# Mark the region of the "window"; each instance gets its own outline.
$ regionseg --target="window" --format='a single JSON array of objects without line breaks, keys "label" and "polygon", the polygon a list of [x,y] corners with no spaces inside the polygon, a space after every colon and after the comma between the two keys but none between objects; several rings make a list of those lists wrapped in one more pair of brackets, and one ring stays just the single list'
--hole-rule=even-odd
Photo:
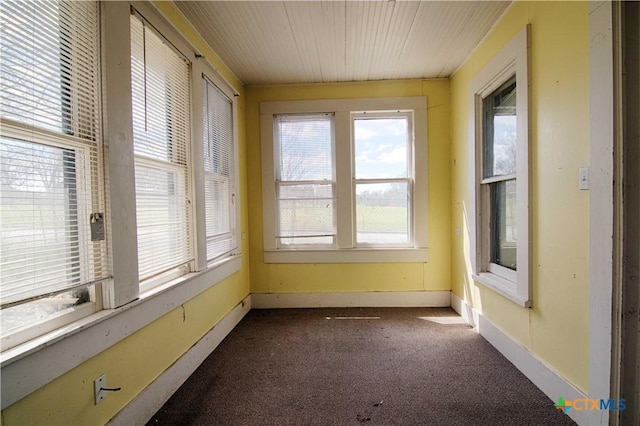
[{"label": "window", "polygon": [[133,132],[135,159],[135,179],[139,274],[140,281],[171,271],[176,277],[189,271],[193,255],[191,232],[190,171],[189,157],[190,131],[190,63],[179,53],[142,18],[133,12],[130,19],[131,31],[131,69]]},{"label": "window", "polygon": [[304,115],[277,115],[274,120],[274,137],[277,162],[276,168],[277,221],[278,232],[276,236],[278,247],[334,246],[336,239],[335,183],[333,115],[328,114]]},{"label": "window", "polygon": [[352,114],[354,163],[356,246],[370,245],[375,246],[408,246],[412,241],[411,228],[412,168],[413,164],[411,159],[413,130],[413,122],[412,113],[377,114]]},{"label": "window", "polygon": [[[200,107],[205,86],[190,82],[213,70],[156,10],[149,2],[135,2],[136,12],[128,2],[52,1],[0,1],[0,346],[3,378],[33,376],[41,379],[3,387],[3,402],[14,403],[90,357],[240,270],[243,261],[237,248],[238,211],[234,193],[237,180],[237,152],[234,89],[221,78],[211,75],[226,99],[209,86],[208,106],[214,108],[207,148],[203,148],[203,111]],[[74,342],[94,339],[104,325],[113,332],[95,345],[78,345]],[[68,353],[74,354],[63,362],[39,363],[36,359]],[[210,196],[205,197],[204,152],[209,152],[208,172]],[[197,194],[193,206],[190,194]],[[134,315],[135,325],[126,319]]]},{"label": "window", "polygon": [[203,93],[203,111],[205,206],[207,260],[214,260],[232,252],[237,248],[236,230],[236,221],[234,139],[233,102],[211,81],[204,76],[202,81]]},{"label": "window", "polygon": [[530,306],[528,231],[529,227],[528,206],[528,92],[527,28],[508,44],[471,83],[473,115],[475,134],[473,141],[476,169],[475,177],[476,197],[475,230],[474,278],[480,283],[489,287],[524,306]]},{"label": "window", "polygon": [[45,2],[17,1],[3,3],[0,14],[1,35],[0,88],[0,285],[2,348],[6,349],[34,336],[27,328],[38,324],[38,334],[51,330],[43,321],[55,317],[57,326],[98,309],[95,286],[107,277],[106,246],[103,226],[105,209],[103,189],[101,120],[99,10],[97,2]]},{"label": "window", "polygon": [[290,263],[345,262],[426,261],[426,98],[418,97],[317,101],[265,102],[261,104],[263,163],[263,206],[265,261]]}]

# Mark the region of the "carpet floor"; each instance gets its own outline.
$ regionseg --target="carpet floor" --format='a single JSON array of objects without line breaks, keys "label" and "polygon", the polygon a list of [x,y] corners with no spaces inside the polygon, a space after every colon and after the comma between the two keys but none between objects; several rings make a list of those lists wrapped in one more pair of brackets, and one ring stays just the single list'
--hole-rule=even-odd
[{"label": "carpet floor", "polygon": [[153,417],[147,425],[499,425],[575,425],[572,420],[554,407],[554,403],[468,325],[450,308],[322,308],[307,309],[252,310]]}]

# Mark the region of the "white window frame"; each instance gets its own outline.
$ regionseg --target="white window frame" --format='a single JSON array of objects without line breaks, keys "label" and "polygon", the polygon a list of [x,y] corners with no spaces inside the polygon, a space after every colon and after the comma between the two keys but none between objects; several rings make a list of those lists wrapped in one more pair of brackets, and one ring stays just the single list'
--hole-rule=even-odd
[{"label": "white window frame", "polygon": [[[139,284],[137,256],[135,187],[131,102],[130,37],[129,31],[130,7],[132,6],[182,53],[192,64],[192,72],[206,72],[234,100],[234,148],[238,148],[236,99],[238,93],[231,84],[218,74],[206,58],[200,55],[158,11],[153,4],[146,2],[100,2],[103,103],[104,116],[102,132],[104,144],[105,190],[109,205],[105,219],[105,230],[113,277],[96,286],[96,304],[81,305],[63,326],[58,318],[31,325],[22,331],[28,340],[0,352],[2,370],[1,409],[5,408],[47,384],[156,320],[178,306],[190,300],[241,270],[243,261],[240,249],[230,256],[207,263],[206,257],[206,238],[202,238],[198,232],[204,232],[204,194],[199,194],[193,209],[195,229],[196,271],[178,276],[166,276],[152,288],[141,288]],[[202,146],[194,132],[202,132],[202,120],[201,85],[195,83],[191,89],[192,107],[192,134],[191,157],[201,159]],[[194,170],[188,178],[203,186],[202,171]],[[236,203],[236,234],[242,235],[240,216],[240,204]],[[235,179],[237,184],[239,177],[238,149],[235,150]],[[78,342],[93,342],[79,346]]]},{"label": "white window frame", "polygon": [[[81,278],[81,284],[65,289],[56,290],[50,295],[28,296],[14,302],[17,306],[42,303],[59,304],[58,299],[51,296],[70,292],[74,289],[83,287],[88,290],[90,297],[88,301],[77,306],[73,306],[39,319],[32,320],[23,325],[10,330],[0,337],[0,348],[4,351],[10,350],[33,339],[94,314],[104,308],[102,293],[110,281],[106,251],[106,246],[99,247],[95,245],[90,236],[90,215],[94,213],[105,213],[104,190],[103,149],[102,137],[103,133],[102,117],[97,116],[95,132],[88,138],[79,128],[80,121],[75,119],[70,123],[61,122],[63,130],[57,131],[43,127],[41,122],[29,124],[9,118],[0,118],[0,135],[5,138],[17,140],[25,144],[41,145],[51,148],[70,150],[74,152],[74,178],[77,198],[84,196],[84,202],[76,202],[76,226],[78,274]],[[72,63],[79,57],[79,35],[75,34],[68,41],[72,47],[68,52],[72,57]],[[74,81],[70,84],[72,92],[77,96],[79,69],[74,66],[70,72]],[[79,95],[90,101],[97,112],[102,112],[101,97],[85,98],[91,94]],[[75,101],[70,101],[71,117],[78,117],[82,110]],[[98,3],[98,23],[96,37],[100,46],[101,15]],[[94,268],[93,260],[102,264],[100,276]],[[76,19],[82,12],[72,9],[67,11]],[[95,150],[96,159],[94,164],[90,159],[91,154]],[[65,124],[73,124],[73,128],[68,128]]]},{"label": "white window frame", "polygon": [[407,178],[357,178],[355,174],[355,154],[352,159],[353,202],[353,238],[354,246],[361,248],[369,247],[374,248],[378,247],[385,248],[397,247],[400,248],[409,248],[413,247],[414,241],[414,212],[409,209],[408,243],[358,243],[357,238],[358,231],[357,226],[356,189],[357,184],[362,183],[375,183],[406,182],[408,190],[409,206],[413,206],[414,202],[414,167],[413,148],[415,144],[414,123],[414,110],[396,110],[398,111],[378,112],[352,112],[351,117],[351,136],[352,152],[355,153],[355,122],[358,118],[406,118],[408,126],[407,169]]},{"label": "white window frame", "polygon": [[[470,128],[470,188],[473,188],[474,200],[470,210],[470,256],[473,280],[495,291],[523,307],[531,307],[530,252],[529,177],[529,98],[530,82],[529,59],[530,50],[529,33],[531,28],[527,25],[483,68],[471,82],[469,88]],[[517,251],[517,271],[490,262],[491,235],[489,219],[491,215],[490,205],[489,182],[493,179],[483,179],[482,172],[483,132],[483,99],[489,95],[516,74],[516,126],[517,130],[516,155],[516,195]]]},{"label": "white window frame", "polygon": [[[336,180],[335,164],[336,160],[335,145],[335,118],[334,114],[322,113],[314,113],[310,114],[293,114],[294,116],[313,117],[319,117],[323,116],[330,117],[331,153],[333,180],[284,180],[282,177],[282,171],[278,165],[281,163],[279,142],[277,136],[274,140],[275,194],[277,200],[280,200],[281,188],[289,186],[304,185],[332,185],[333,201],[334,206],[332,212],[334,227],[332,235],[326,234],[321,237],[332,237],[331,243],[311,243],[283,244],[282,239],[286,237],[282,236],[281,222],[276,200],[276,244],[277,249],[289,250],[294,249],[305,249],[309,250],[320,249],[333,249],[337,247],[337,213]],[[276,130],[276,120],[274,120],[274,135],[279,134]]]},{"label": "white window frame", "polygon": [[[239,192],[239,165],[238,120],[238,95],[234,88],[208,63],[204,57],[198,56],[192,64],[192,135],[192,152],[194,207],[194,222],[196,246],[195,269],[201,271],[213,268],[230,259],[238,257],[242,254],[240,242],[241,214],[241,206]],[[205,213],[205,189],[204,180],[205,176],[203,152],[204,131],[202,127],[203,119],[203,94],[202,81],[203,77],[207,79],[217,87],[232,103],[232,131],[233,135],[232,146],[231,183],[233,187],[232,206],[235,225],[232,229],[233,237],[235,244],[234,248],[224,255],[211,259],[207,254],[207,243]]]},{"label": "white window frame", "polygon": [[[427,262],[427,101],[426,97],[410,97],[286,101],[262,102],[260,108],[261,122],[262,174],[263,227],[264,263],[363,263],[386,262]],[[274,142],[274,116],[280,114],[313,114],[317,113],[333,113],[335,130],[336,208],[337,239],[335,247],[314,247],[282,248],[277,246],[276,176]],[[353,181],[353,145],[352,138],[353,118],[364,111],[372,113],[396,113],[400,111],[413,113],[414,139],[412,145],[413,191],[411,211],[412,225],[412,245],[403,247],[355,245],[355,185]]]}]

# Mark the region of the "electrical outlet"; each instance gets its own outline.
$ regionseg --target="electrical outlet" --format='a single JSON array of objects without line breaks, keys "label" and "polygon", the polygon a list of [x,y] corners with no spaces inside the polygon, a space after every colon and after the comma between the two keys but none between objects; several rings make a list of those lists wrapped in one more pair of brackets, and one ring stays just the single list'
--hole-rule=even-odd
[{"label": "electrical outlet", "polygon": [[106,396],[106,392],[104,389],[106,386],[106,375],[104,374],[94,380],[94,385],[95,405],[96,405],[102,401]]}]

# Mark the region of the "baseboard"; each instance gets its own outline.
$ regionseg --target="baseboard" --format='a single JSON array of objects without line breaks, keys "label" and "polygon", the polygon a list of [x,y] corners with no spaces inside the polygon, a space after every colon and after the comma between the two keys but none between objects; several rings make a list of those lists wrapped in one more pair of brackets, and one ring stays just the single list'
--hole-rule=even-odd
[{"label": "baseboard", "polygon": [[131,402],[109,421],[108,425],[129,425],[146,424],[171,396],[212,352],[243,318],[252,307],[252,296],[248,295],[187,352],[166,370],[148,386]]},{"label": "baseboard", "polygon": [[[469,324],[474,326],[479,333],[555,403],[560,396],[566,400],[583,399],[587,396],[546,365],[527,349],[514,341],[494,324],[456,295],[451,292],[451,307],[466,320]],[[594,425],[600,423],[594,423],[594,412],[575,410],[569,410],[568,415],[580,425]]]},{"label": "baseboard", "polygon": [[316,293],[264,293],[252,294],[252,308],[257,309],[284,308],[308,308],[331,307],[450,307],[450,291],[419,291],[417,292],[338,292]]}]

